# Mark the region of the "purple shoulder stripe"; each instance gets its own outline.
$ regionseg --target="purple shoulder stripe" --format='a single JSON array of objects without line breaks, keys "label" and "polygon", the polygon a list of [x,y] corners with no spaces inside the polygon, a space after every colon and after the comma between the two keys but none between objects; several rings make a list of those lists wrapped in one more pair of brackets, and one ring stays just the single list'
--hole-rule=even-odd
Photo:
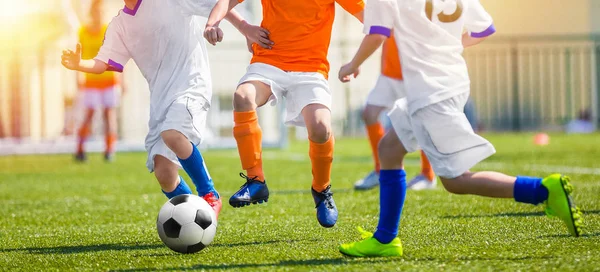
[{"label": "purple shoulder stripe", "polygon": [[123,65],[116,62],[110,59],[109,59],[107,64],[108,64],[107,72],[108,71],[123,72],[124,67],[123,66]]},{"label": "purple shoulder stripe", "polygon": [[383,35],[387,37],[390,37],[391,35],[391,29],[386,27],[380,26],[371,26],[369,32],[369,34],[378,34]]},{"label": "purple shoulder stripe", "polygon": [[471,32],[470,36],[476,38],[484,38],[489,36],[495,33],[496,31],[495,26],[492,24],[485,30],[479,33]]},{"label": "purple shoulder stripe", "polygon": [[133,10],[128,8],[129,7],[125,6],[124,5],[123,12],[132,16],[135,16],[143,0],[138,0],[138,1],[136,5]]}]

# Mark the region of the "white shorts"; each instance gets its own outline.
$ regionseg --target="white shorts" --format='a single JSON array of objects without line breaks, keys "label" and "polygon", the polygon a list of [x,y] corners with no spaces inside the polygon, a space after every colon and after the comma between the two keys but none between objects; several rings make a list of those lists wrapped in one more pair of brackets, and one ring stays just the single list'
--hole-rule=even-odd
[{"label": "white shorts", "polygon": [[474,133],[463,111],[466,102],[469,96],[467,92],[418,110],[410,117],[406,98],[398,100],[388,115],[391,120],[392,125],[401,142],[408,152],[412,152],[422,149],[427,156],[435,173],[441,177],[448,178],[455,178],[466,172],[478,163],[495,153],[494,146],[485,139]]},{"label": "white shorts", "polygon": [[161,132],[169,130],[175,130],[183,134],[193,145],[199,145],[202,139],[201,131],[203,131],[206,121],[209,104],[204,100],[184,96],[175,100],[169,107],[164,116],[158,117],[158,120],[151,120],[149,123],[149,131],[144,144],[148,154],[146,165],[150,172],[154,172],[154,156],[160,155],[168,159],[180,167],[180,163],[174,152],[170,150],[161,137]]},{"label": "white shorts", "polygon": [[312,104],[321,104],[331,109],[331,104],[332,98],[328,84],[328,82],[323,75],[317,72],[286,72],[274,66],[262,63],[252,63],[247,67],[247,72],[240,80],[238,85],[251,81],[258,81],[266,84],[271,87],[272,95],[269,100],[272,105],[276,105],[282,98],[286,98],[286,109],[284,118],[286,125],[305,126],[305,122],[301,113],[305,106]]},{"label": "white shorts", "polygon": [[402,80],[391,78],[381,74],[378,79],[374,87],[370,92],[367,97],[366,104],[371,105],[383,107],[390,109],[394,106],[395,101],[402,98],[406,96],[404,84]]},{"label": "white shorts", "polygon": [[108,108],[114,108],[118,106],[119,96],[115,87],[111,87],[104,89],[99,89],[87,88],[82,91],[81,99],[84,107],[88,109],[95,109],[99,107]]}]

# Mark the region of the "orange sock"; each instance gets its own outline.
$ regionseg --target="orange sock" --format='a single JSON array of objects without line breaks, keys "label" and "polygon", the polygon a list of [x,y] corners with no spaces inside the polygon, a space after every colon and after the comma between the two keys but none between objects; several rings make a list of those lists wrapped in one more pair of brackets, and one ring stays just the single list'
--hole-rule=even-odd
[{"label": "orange sock", "polygon": [[435,176],[435,174],[427,157],[423,151],[421,151],[421,173],[429,180],[433,180]]},{"label": "orange sock", "polygon": [[78,134],[78,138],[77,153],[81,153],[84,151],[84,147],[83,147],[85,142],[91,133],[91,130],[89,125],[87,124],[85,124],[79,129]]},{"label": "orange sock", "polygon": [[380,170],[380,164],[378,156],[378,145],[379,141],[383,138],[385,132],[383,127],[380,122],[378,122],[373,124],[366,126],[368,134],[369,141],[371,145],[374,160],[375,164],[375,170],[378,174]]},{"label": "orange sock", "polygon": [[312,186],[315,191],[320,192],[324,191],[330,184],[331,171],[333,158],[334,144],[335,141],[333,136],[326,142],[321,144],[310,141],[309,156],[311,160],[312,170],[313,177]]},{"label": "orange sock", "polygon": [[258,180],[263,181],[265,180],[264,173],[262,167],[262,132],[258,122],[258,119],[256,111],[250,111],[248,112],[234,112],[234,124],[233,133],[237,143],[239,155],[242,163],[242,168],[247,171],[247,175],[250,177],[257,177]]},{"label": "orange sock", "polygon": [[114,152],[115,148],[114,149],[117,139],[117,135],[113,133],[110,133],[106,135],[105,139],[106,149],[105,151],[106,153],[110,153]]}]

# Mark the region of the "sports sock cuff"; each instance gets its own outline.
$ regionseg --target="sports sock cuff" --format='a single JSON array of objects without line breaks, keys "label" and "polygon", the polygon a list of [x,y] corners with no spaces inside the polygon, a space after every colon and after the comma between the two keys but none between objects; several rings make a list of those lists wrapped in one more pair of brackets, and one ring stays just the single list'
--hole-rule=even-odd
[{"label": "sports sock cuff", "polygon": [[184,194],[192,194],[192,192],[190,188],[182,177],[180,177],[180,181],[177,187],[171,192],[165,192],[164,190],[162,191],[165,195],[166,197],[170,199],[176,196]]},{"label": "sports sock cuff", "polygon": [[335,139],[333,135],[331,135],[327,142],[322,143],[318,143],[314,142],[311,140],[309,140],[309,155],[312,157],[316,156],[319,157],[332,157],[333,155],[334,149]]},{"label": "sports sock cuff", "polygon": [[192,143],[190,141],[190,143],[192,146],[192,152],[188,158],[182,159],[183,158],[178,158],[178,159],[182,165],[188,162],[193,161],[198,159],[202,162],[202,158],[200,153],[196,146]]},{"label": "sports sock cuff", "polygon": [[399,180],[405,180],[406,176],[406,174],[405,170],[401,169],[385,170],[381,169],[383,170],[380,170],[380,183],[384,184],[387,183],[391,183],[396,182]]},{"label": "sports sock cuff", "polygon": [[234,117],[234,122],[237,123],[242,123],[251,122],[257,120],[258,120],[257,112],[254,110],[250,111],[244,112],[238,112],[234,111],[233,113]]},{"label": "sports sock cuff", "polygon": [[374,123],[369,125],[366,125],[367,130],[370,131],[377,130],[377,131],[381,129],[382,131],[383,129],[383,125],[379,122]]}]

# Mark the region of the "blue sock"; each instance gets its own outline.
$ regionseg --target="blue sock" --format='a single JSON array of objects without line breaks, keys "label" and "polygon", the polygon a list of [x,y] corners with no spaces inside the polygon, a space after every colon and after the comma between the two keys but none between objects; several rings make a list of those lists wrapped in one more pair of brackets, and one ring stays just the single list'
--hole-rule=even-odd
[{"label": "blue sock", "polygon": [[380,242],[385,244],[390,243],[393,239],[397,237],[400,219],[401,214],[405,198],[407,188],[406,181],[406,172],[403,170],[380,170],[380,210],[379,221],[376,232],[374,234],[374,238]]},{"label": "blue sock", "polygon": [[192,144],[193,148],[192,154],[186,159],[178,158],[183,168],[190,177],[195,185],[199,195],[203,196],[211,192],[218,198],[219,196],[214,187],[213,181],[207,169],[202,156],[196,146]]},{"label": "blue sock", "polygon": [[166,197],[170,199],[176,196],[184,194],[192,194],[192,192],[190,188],[182,177],[180,177],[180,181],[178,185],[172,192],[168,192],[162,191],[165,195]]},{"label": "blue sock", "polygon": [[548,191],[546,187],[542,185],[542,178],[530,177],[518,176],[515,182],[514,189],[514,197],[517,202],[527,203],[536,205],[544,202],[548,197]]}]

